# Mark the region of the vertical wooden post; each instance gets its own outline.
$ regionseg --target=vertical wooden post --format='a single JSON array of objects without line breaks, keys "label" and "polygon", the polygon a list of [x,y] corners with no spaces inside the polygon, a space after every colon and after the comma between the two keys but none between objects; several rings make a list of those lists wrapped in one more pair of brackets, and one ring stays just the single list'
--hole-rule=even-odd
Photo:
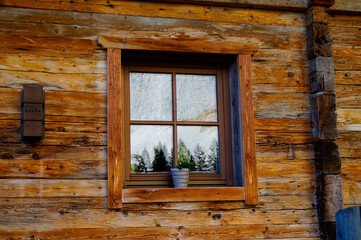
[{"label": "vertical wooden post", "polygon": [[243,145],[244,167],[244,175],[246,192],[245,195],[247,205],[256,205],[258,202],[257,172],[256,165],[256,158],[255,139],[254,122],[253,99],[252,89],[251,70],[251,55],[238,55],[239,70],[240,78],[241,111],[242,125]]},{"label": "vertical wooden post", "polygon": [[108,208],[121,208],[122,206],[123,171],[123,167],[121,143],[121,133],[122,119],[121,115],[122,105],[121,64],[121,49],[107,49],[107,73],[108,71],[107,80],[107,108],[108,134],[107,138],[108,142]]}]

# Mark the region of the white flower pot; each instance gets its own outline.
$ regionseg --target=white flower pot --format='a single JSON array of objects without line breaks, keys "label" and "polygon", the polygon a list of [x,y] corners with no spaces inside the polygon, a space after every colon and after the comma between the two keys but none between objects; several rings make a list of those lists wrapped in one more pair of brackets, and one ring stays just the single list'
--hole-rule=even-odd
[{"label": "white flower pot", "polygon": [[174,188],[187,188],[189,179],[189,169],[182,169],[180,170],[176,168],[171,168],[172,175],[174,186]]}]

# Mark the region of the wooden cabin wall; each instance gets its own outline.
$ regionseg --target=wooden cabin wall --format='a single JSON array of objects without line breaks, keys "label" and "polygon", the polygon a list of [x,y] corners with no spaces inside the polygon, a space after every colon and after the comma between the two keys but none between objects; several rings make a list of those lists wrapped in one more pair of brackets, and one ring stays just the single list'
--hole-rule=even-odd
[{"label": "wooden cabin wall", "polygon": [[[314,201],[315,175],[308,100],[309,96],[308,65],[306,56],[305,25],[305,13],[270,10],[260,10],[225,7],[126,1],[85,1],[79,0],[19,1],[1,1],[5,6],[0,8],[0,190],[0,238],[15,239],[62,239],[66,238],[85,239],[119,238],[124,239],[285,239],[318,239],[319,235]],[[252,59],[252,64],[259,191],[259,205],[251,208],[240,202],[162,203],[156,204],[127,204],[119,211],[107,209],[106,102],[106,51],[96,44],[99,35],[125,36],[194,38],[219,41],[223,39],[248,40],[259,44],[260,50]],[[42,84],[46,92],[45,106],[46,110],[45,139],[35,143],[20,140],[20,92],[23,84],[33,83]],[[356,121],[348,112],[355,108],[356,101],[345,96],[349,90],[343,90],[344,86],[338,83],[339,103],[348,107],[339,109],[339,113]],[[354,85],[357,78],[341,77]],[[288,157],[290,147],[294,154],[294,159]],[[358,158],[348,156],[350,164]],[[344,142],[349,148],[353,148],[352,143]],[[336,66],[343,68],[344,64],[336,62]],[[353,136],[345,132],[344,138]],[[350,48],[345,48],[346,52],[351,54]]]},{"label": "wooden cabin wall", "polygon": [[343,190],[344,208],[356,205],[361,205],[361,119],[361,26],[361,16],[356,16],[340,14],[331,14],[332,17],[330,22],[331,30],[333,37],[333,51],[335,74],[335,79],[336,89],[339,137],[338,144],[341,150],[342,166]]}]

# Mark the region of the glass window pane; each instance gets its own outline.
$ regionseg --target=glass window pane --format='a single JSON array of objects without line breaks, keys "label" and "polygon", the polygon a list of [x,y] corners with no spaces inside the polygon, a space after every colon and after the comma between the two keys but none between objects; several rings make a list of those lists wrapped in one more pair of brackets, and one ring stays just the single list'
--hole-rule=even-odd
[{"label": "glass window pane", "polygon": [[131,147],[131,172],[134,173],[157,172],[170,171],[170,167],[172,166],[173,158],[172,154],[173,150],[173,126],[155,125],[130,125]]},{"label": "glass window pane", "polygon": [[180,74],[176,74],[177,118],[178,121],[198,121],[217,122],[217,110],[216,75],[200,75]]},{"label": "glass window pane", "polygon": [[142,120],[165,121],[172,121],[173,117],[172,116],[172,74],[160,73],[144,73],[132,72],[129,74],[130,100],[130,120]]},{"label": "glass window pane", "polygon": [[[210,172],[218,172],[219,168],[218,127],[214,126],[177,126],[177,132],[178,140],[177,138],[178,148],[178,156],[189,156],[191,160],[195,163],[195,171]],[[178,157],[178,163],[180,160]]]}]

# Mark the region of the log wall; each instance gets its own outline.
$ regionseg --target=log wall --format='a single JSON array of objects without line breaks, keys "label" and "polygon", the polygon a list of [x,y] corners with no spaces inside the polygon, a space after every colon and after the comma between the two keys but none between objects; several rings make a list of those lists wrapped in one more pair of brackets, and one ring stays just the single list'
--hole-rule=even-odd
[{"label": "log wall", "polygon": [[331,14],[332,17],[330,21],[331,30],[333,37],[333,53],[335,73],[335,80],[336,88],[338,121],[339,139],[337,143],[340,147],[342,162],[342,170],[344,207],[348,207],[361,204],[361,174],[360,176],[361,167],[361,81],[361,16],[353,16],[341,14]]},{"label": "log wall", "polygon": [[[308,97],[309,93],[308,68],[305,35],[305,13],[213,6],[125,1],[56,1],[4,1],[0,11],[0,194],[0,238],[15,239],[62,239],[66,238],[83,239],[93,238],[148,239],[256,239],[319,239],[314,199],[315,175]],[[259,204],[253,208],[245,207],[243,202],[158,203],[146,204],[124,204],[121,211],[107,209],[106,102],[106,51],[97,45],[97,39],[100,35],[156,38],[172,36],[181,39],[248,41],[259,44],[260,50],[252,58],[252,68],[259,192]],[[20,141],[20,93],[22,84],[37,83],[43,85],[46,95],[45,107],[46,111],[45,139],[35,143]],[[349,81],[351,88],[338,84],[339,102],[345,101],[344,115],[354,119],[348,112],[356,108],[357,100],[346,96],[357,87],[356,78],[341,76]],[[349,141],[343,141],[352,151],[346,151],[350,164],[356,160],[356,150]],[[341,57],[335,66],[348,69]],[[353,35],[357,28],[341,28]],[[344,130],[341,140],[353,135]],[[351,53],[351,49],[346,47],[341,52]],[[349,127],[355,127],[360,122],[353,122]],[[288,155],[292,147],[294,158]],[[341,117],[343,108],[338,109]],[[353,41],[360,41],[354,36]]]}]

